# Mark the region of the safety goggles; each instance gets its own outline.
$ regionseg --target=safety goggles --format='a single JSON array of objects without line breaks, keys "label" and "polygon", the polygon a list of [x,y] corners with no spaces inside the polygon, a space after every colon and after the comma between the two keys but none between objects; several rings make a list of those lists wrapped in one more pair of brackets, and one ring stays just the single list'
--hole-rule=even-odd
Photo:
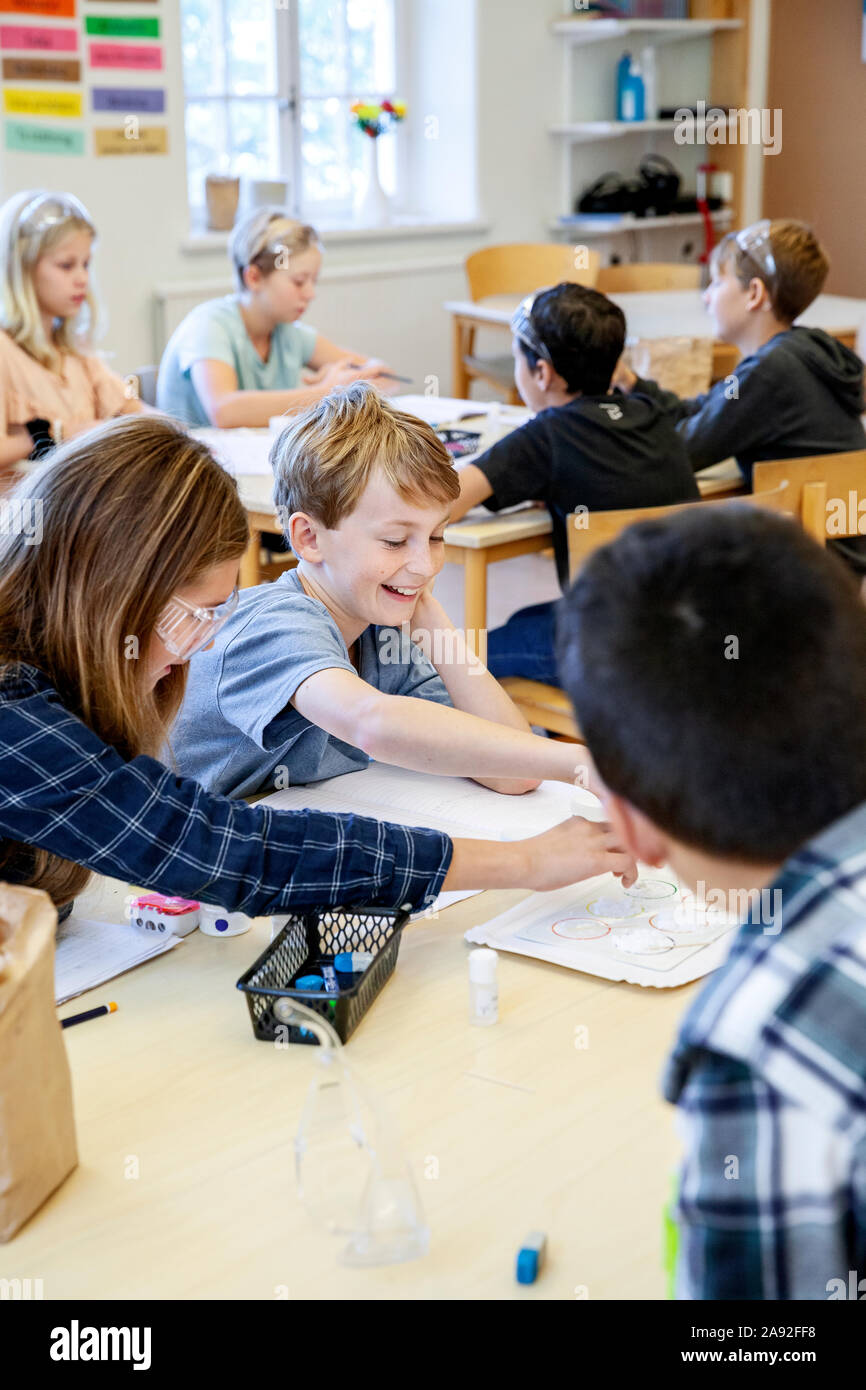
[{"label": "safety goggles", "polygon": [[90,225],[91,219],[83,205],[77,198],[70,194],[58,194],[50,192],[40,192],[26,204],[19,215],[18,224],[20,233],[29,236],[43,232],[50,226],[73,219],[78,219]]},{"label": "safety goggles", "polygon": [[515,311],[511,320],[511,330],[514,336],[532,351],[534,355],[541,358],[552,365],[550,352],[540,338],[532,322],[531,316],[535,295],[530,295],[523,300]]},{"label": "safety goggles", "polygon": [[225,602],[214,608],[197,607],[174,595],[165,608],[155,629],[156,635],[170,653],[181,660],[186,661],[209,644],[238,606],[239,594],[236,588]]},{"label": "safety goggles", "polygon": [[778,271],[772,250],[771,233],[771,223],[767,218],[738,232],[735,237],[737,246],[757,264],[769,278],[773,278]]}]

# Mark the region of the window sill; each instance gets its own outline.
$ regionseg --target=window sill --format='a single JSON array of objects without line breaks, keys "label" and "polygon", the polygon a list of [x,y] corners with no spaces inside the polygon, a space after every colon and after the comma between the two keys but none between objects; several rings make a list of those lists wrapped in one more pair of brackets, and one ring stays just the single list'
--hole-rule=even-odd
[{"label": "window sill", "polygon": [[[462,236],[487,233],[490,227],[488,222],[478,219],[455,222],[432,222],[406,218],[381,227],[331,227],[318,221],[314,224],[328,247],[340,244],[390,242],[405,239],[445,236]],[[214,253],[226,254],[230,232],[200,231],[192,234],[180,243],[183,255],[196,255]]]}]

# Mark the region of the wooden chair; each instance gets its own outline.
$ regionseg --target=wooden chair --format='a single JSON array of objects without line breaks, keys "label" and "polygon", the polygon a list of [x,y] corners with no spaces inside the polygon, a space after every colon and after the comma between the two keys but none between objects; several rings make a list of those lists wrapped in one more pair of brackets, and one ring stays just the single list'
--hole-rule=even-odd
[{"label": "wooden chair", "polygon": [[700,285],[700,268],[697,264],[665,263],[643,263],[639,262],[602,267],[599,271],[595,288],[606,294],[694,289],[698,289]]},{"label": "wooden chair", "polygon": [[[516,243],[486,247],[467,257],[465,265],[471,300],[476,302],[498,295],[518,296],[565,281],[594,286],[599,272],[600,254],[594,251],[584,251],[585,266],[576,267],[573,245],[563,243]],[[475,354],[476,325],[465,324],[462,328],[459,349],[469,379],[480,379],[506,392],[508,403],[521,404],[520,398],[513,383],[513,360],[511,355],[479,356]]]},{"label": "wooden chair", "polygon": [[[786,487],[795,507],[799,508],[805,528],[823,544],[830,538],[842,538],[866,534],[866,450],[757,463],[753,470],[753,499],[758,502],[767,491]],[[864,504],[862,516],[859,509],[861,499]]]},{"label": "wooden chair", "polygon": [[[701,500],[659,507],[577,513],[568,518],[567,532],[570,576],[573,580],[586,561],[595,551],[616,538],[622,531],[636,522],[659,519],[696,506],[714,508],[748,504],[757,505],[800,521],[811,534],[817,534],[815,517],[805,508],[802,493],[783,480],[777,486],[745,498],[730,497]],[[523,678],[509,677],[499,682],[531,724],[583,741],[566,694],[557,687]]]}]

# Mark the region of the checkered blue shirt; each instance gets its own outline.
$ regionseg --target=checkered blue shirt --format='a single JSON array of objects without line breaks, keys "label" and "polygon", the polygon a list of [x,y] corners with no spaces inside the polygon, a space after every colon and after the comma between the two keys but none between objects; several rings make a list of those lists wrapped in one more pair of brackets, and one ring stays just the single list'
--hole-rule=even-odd
[{"label": "checkered blue shirt", "polygon": [[164,765],[147,756],[125,760],[68,710],[46,677],[34,668],[23,664],[0,682],[0,838],[46,850],[97,872],[172,895],[196,899],[252,915],[264,915],[318,904],[431,905],[439,892],[453,852],[449,837],[437,831],[382,823],[366,818],[313,811],[281,811],[208,794],[196,781],[176,778]]},{"label": "checkered blue shirt", "polygon": [[848,1297],[866,1275],[866,803],[822,832],[785,863],[772,888],[781,890],[781,931],[763,931],[756,908],[740,928],[727,962],[712,976],[685,1016],[664,1080],[664,1094],[678,1106],[685,1155],[672,1212],[678,1235],[674,1295],[684,1299],[816,1300]]}]

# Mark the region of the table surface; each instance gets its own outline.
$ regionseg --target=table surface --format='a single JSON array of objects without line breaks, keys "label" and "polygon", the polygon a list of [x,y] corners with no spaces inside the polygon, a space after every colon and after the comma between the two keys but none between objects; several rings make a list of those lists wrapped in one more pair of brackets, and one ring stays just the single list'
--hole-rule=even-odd
[{"label": "table surface", "polygon": [[[270,939],[264,919],[244,936],[222,940],[195,933],[172,951],[63,1007],[64,1015],[116,998],[119,1012],[64,1033],[73,1076],[80,1166],[12,1242],[0,1248],[0,1277],[41,1276],[45,1298],[573,1299],[645,1299],[665,1296],[660,1258],[661,1214],[678,1151],[671,1108],[659,1097],[659,1074],[680,1018],[697,986],[671,991],[615,984],[545,963],[499,954],[500,1022],[486,1030],[468,1024],[467,947],[461,932],[519,900],[520,892],[497,892],[470,899],[406,928],[395,974],[347,1046],[347,1059],[383,1104],[400,1136],[431,1228],[431,1253],[420,1261],[374,1270],[350,1270],[338,1264],[339,1242],[319,1232],[296,1196],[292,1142],[311,1071],[311,1048],[275,1048],[254,1039],[244,998],[233,986]],[[522,1238],[535,1228],[548,1233],[548,1261],[535,1287],[514,1283],[514,1259]],[[78,905],[83,914],[119,921],[124,885],[101,881]]]},{"label": "table surface", "polygon": [[[688,337],[712,337],[709,319],[699,290],[614,293],[608,296],[624,310],[629,338]],[[829,332],[854,331],[866,322],[866,300],[827,294],[819,296],[797,321],[800,325],[821,328]],[[492,324],[507,325],[522,296],[490,296],[482,301],[446,301],[443,307],[449,312]]]}]

